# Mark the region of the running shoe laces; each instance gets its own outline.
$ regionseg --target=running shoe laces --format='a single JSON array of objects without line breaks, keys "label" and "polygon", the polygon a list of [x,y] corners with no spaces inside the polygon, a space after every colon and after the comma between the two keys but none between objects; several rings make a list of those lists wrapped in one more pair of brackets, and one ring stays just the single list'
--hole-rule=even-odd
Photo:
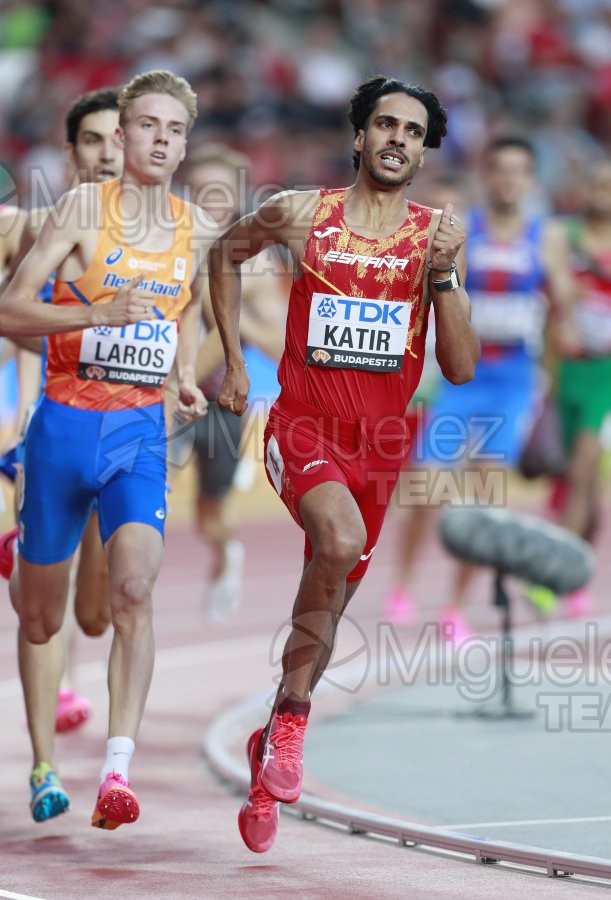
[{"label": "running shoe laces", "polygon": [[307,722],[307,716],[286,712],[281,715],[276,714],[264,749],[264,754],[260,777],[261,784],[275,799],[284,802],[294,802],[300,797],[303,775],[303,747]]}]

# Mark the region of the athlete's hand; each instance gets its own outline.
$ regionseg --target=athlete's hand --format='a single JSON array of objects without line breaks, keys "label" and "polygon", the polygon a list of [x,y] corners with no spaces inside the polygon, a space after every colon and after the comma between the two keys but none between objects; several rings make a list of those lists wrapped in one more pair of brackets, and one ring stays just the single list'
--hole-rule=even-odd
[{"label": "athlete's hand", "polygon": [[432,240],[430,254],[431,268],[442,270],[451,268],[459,250],[465,241],[466,234],[462,227],[459,219],[453,215],[453,204],[447,203],[443,209],[440,221]]},{"label": "athlete's hand", "polygon": [[140,273],[120,287],[110,302],[94,306],[94,314],[98,313],[101,319],[94,324],[114,326],[122,326],[145,320],[149,320],[157,318],[154,308],[155,296],[151,291],[139,289],[138,285],[144,276]]},{"label": "athlete's hand", "polygon": [[174,418],[181,424],[187,424],[205,415],[208,410],[208,402],[200,389],[192,381],[184,381],[179,384],[179,390],[178,401],[174,413]]},{"label": "athlete's hand", "polygon": [[552,318],[550,329],[550,336],[552,345],[557,354],[566,358],[577,358],[582,355],[584,348],[578,332],[572,318],[568,318],[556,319]]},{"label": "athlete's hand", "polygon": [[250,382],[245,367],[240,367],[227,370],[223,380],[217,400],[218,405],[223,408],[229,409],[234,415],[242,416],[248,407],[247,398],[250,386]]}]

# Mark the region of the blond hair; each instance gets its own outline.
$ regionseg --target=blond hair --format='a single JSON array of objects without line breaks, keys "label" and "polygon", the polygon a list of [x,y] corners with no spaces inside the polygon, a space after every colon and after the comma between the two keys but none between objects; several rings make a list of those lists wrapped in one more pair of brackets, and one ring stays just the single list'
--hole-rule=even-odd
[{"label": "blond hair", "polygon": [[138,97],[149,94],[166,94],[180,101],[184,106],[188,114],[188,122],[187,131],[191,130],[197,116],[197,98],[188,81],[167,70],[155,70],[144,73],[138,74],[127,83],[121,90],[118,97],[119,123],[124,128],[128,108]]}]

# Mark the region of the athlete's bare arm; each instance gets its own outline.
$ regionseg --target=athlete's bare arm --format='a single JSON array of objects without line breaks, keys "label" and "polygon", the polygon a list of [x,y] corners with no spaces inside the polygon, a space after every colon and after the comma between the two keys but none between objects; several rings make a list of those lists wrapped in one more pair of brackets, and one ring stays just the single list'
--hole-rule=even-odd
[{"label": "athlete's bare arm", "polygon": [[574,320],[574,305],[579,295],[579,289],[574,279],[569,265],[570,247],[566,231],[563,225],[557,221],[551,220],[546,223],[542,236],[542,255],[546,278],[546,292],[550,305],[551,336],[556,350],[566,356],[574,356],[580,353],[582,348]]},{"label": "athlete's bare arm", "polygon": [[[150,292],[138,290],[136,286],[142,276],[141,272],[120,288],[110,302],[70,307],[61,307],[39,302],[38,294],[53,272],[60,269],[72,258],[79,260],[83,272],[89,261],[87,257],[89,247],[93,246],[98,220],[96,213],[97,194],[95,185],[84,184],[65,194],[47,217],[38,238],[22,262],[7,289],[0,299],[0,334],[22,336],[46,335],[78,330],[97,325],[119,326],[155,317],[152,305],[155,296]],[[83,229],[83,222],[92,223]]]},{"label": "athlete's bare arm", "polygon": [[[240,337],[242,344],[253,346],[278,363],[284,350],[287,298],[282,289],[283,276],[286,276],[286,264],[272,247],[269,253],[262,254],[265,258],[259,265],[259,256],[242,266],[241,275],[242,294],[240,316]],[[197,361],[197,380],[200,384],[224,363],[224,352],[215,323],[209,289],[205,289],[203,301],[203,318],[207,332],[200,346]]]},{"label": "athlete's bare arm", "polygon": [[[183,311],[181,317],[181,324],[176,353],[176,367],[179,397],[176,412],[179,421],[185,422],[204,415],[207,409],[207,402],[197,385],[196,376],[196,363],[199,345],[202,310],[202,300],[207,284],[207,261],[211,244],[218,238],[218,228],[199,208],[192,207],[194,214],[194,249],[193,270],[195,275],[191,285],[191,299]],[[210,337],[216,337],[216,351],[220,351],[221,343],[217,330]]]},{"label": "athlete's bare arm", "polygon": [[13,257],[12,257],[8,271],[8,279],[11,280],[25,257],[36,241],[42,229],[43,225],[51,210],[51,207],[43,207],[30,210],[26,215],[17,248]]},{"label": "athlete's bare arm", "polygon": [[[7,284],[10,283],[21,263],[34,244],[50,211],[49,207],[31,209],[25,219],[17,249],[11,260],[7,276]],[[41,337],[12,336],[19,349],[19,361],[22,365],[24,373],[27,373],[27,380],[31,383],[34,378],[34,368],[38,364],[38,374],[40,378],[40,362],[36,363],[35,356],[42,353],[43,342]]]},{"label": "athlete's bare arm", "polygon": [[219,405],[233,410],[239,416],[246,410],[249,381],[245,370],[240,340],[239,321],[241,290],[240,265],[247,260],[276,243],[288,248],[297,264],[301,263],[319,195],[318,191],[299,192],[290,191],[278,194],[268,200],[254,212],[241,218],[221,236],[210,252],[210,288],[212,305],[223,345],[228,369],[218,399]]},{"label": "athlete's bare arm", "polygon": [[470,303],[468,295],[462,286],[455,290],[441,292],[435,289],[433,280],[442,280],[446,277],[443,271],[456,264],[461,285],[465,282],[466,274],[465,233],[459,219],[453,215],[453,204],[446,204],[442,212],[432,217],[430,229],[429,260],[432,271],[428,278],[428,286],[435,312],[435,329],[436,333],[435,354],[444,377],[454,384],[465,383],[473,378],[476,364],[480,355],[480,342],[470,322]]},{"label": "athlete's bare arm", "polygon": [[26,221],[27,213],[15,206],[6,206],[0,210],[0,274],[3,275],[7,273],[16,254],[18,249],[22,231]]}]

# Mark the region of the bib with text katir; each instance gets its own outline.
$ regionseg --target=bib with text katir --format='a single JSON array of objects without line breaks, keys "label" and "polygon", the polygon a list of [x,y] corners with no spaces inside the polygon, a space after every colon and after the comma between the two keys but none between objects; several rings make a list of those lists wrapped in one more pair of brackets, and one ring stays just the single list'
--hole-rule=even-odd
[{"label": "bib with text katir", "polygon": [[412,302],[398,302],[313,293],[310,308],[306,363],[312,365],[382,372],[401,369],[406,346]]},{"label": "bib with text katir", "polygon": [[78,376],[83,379],[157,388],[162,386],[173,365],[177,346],[177,321],[142,321],[122,327],[97,326],[83,330],[79,359]]}]

